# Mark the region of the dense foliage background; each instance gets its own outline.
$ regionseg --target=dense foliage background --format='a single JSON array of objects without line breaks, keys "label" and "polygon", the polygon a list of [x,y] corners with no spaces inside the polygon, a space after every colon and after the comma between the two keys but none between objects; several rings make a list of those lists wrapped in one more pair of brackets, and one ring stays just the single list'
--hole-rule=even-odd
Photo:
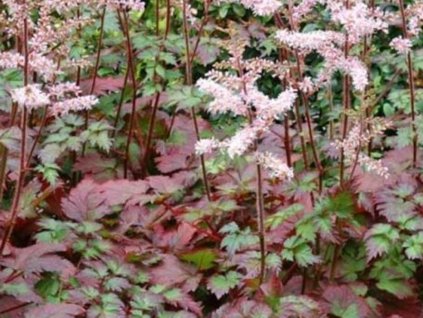
[{"label": "dense foliage background", "polygon": [[423,53],[421,32],[423,9],[422,1],[386,0],[266,0],[215,1],[161,0],[140,2],[136,0],[2,0],[0,10],[0,318],[89,317],[244,317],[259,318],[282,317],[422,317],[423,288],[423,176],[422,172],[423,116]]}]

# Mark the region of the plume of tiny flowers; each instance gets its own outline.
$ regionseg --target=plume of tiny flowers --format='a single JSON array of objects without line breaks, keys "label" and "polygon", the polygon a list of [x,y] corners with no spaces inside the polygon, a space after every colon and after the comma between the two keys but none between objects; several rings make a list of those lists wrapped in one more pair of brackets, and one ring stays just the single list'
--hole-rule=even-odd
[{"label": "plume of tiny flowers", "polygon": [[106,4],[110,7],[114,9],[119,9],[119,8],[127,10],[142,11],[145,9],[145,3],[139,0],[106,0]]},{"label": "plume of tiny flowers", "polygon": [[294,176],[293,170],[289,167],[281,160],[273,154],[269,152],[262,152],[264,153],[257,152],[255,155],[257,163],[261,165],[265,169],[268,171],[270,177],[283,180],[284,179],[291,180]]},{"label": "plume of tiny flowers", "polygon": [[54,61],[46,57],[36,53],[32,53],[29,57],[29,64],[30,70],[31,70],[35,72],[41,76],[47,81],[53,80],[55,76],[62,73],[62,71],[58,70],[56,65],[55,65]]},{"label": "plume of tiny flowers", "polygon": [[[193,24],[195,23],[197,19],[196,16],[198,12],[197,13],[197,9],[193,8],[189,3],[189,1],[188,0],[185,4],[186,8],[186,12],[187,20],[191,23],[189,24]],[[182,11],[184,10],[184,4],[183,0],[173,0],[172,6],[178,8]]]},{"label": "plume of tiny flowers", "polygon": [[343,71],[351,76],[353,86],[359,91],[363,91],[368,84],[368,72],[366,67],[364,63],[355,57],[349,57],[342,61],[337,65],[339,69],[343,70]]},{"label": "plume of tiny flowers", "polygon": [[369,171],[371,171],[385,178],[389,177],[388,169],[384,167],[381,160],[376,160],[361,152],[360,151],[360,147],[374,137],[382,133],[390,123],[381,121],[375,118],[370,124],[373,130],[362,130],[363,124],[355,124],[343,141],[338,140],[331,144],[337,149],[343,149],[347,163],[351,163],[357,160],[358,164],[364,167]]},{"label": "plume of tiny flowers", "polygon": [[328,81],[336,70],[340,70],[350,75],[352,78],[354,88],[359,91],[363,91],[368,83],[368,74],[366,66],[358,58],[351,56],[345,57],[344,53],[339,47],[344,45],[346,39],[345,35],[339,32],[329,31],[314,31],[305,33],[285,30],[278,30],[275,37],[278,41],[292,48],[300,50],[301,53],[306,54],[316,51],[323,56],[325,61],[323,69],[319,73],[315,85],[319,86]]},{"label": "plume of tiny flowers", "polygon": [[202,139],[197,142],[195,146],[195,151],[196,155],[203,155],[212,153],[215,150],[219,148],[221,144],[220,143],[216,138],[212,137],[213,138],[206,139]]},{"label": "plume of tiny flowers", "polygon": [[418,37],[422,30],[423,24],[423,4],[422,2],[418,2],[413,5],[409,6],[409,11],[408,9],[409,14],[408,31],[409,36]]},{"label": "plume of tiny flowers", "polygon": [[298,86],[301,91],[305,94],[312,94],[315,88],[315,85],[312,80],[309,76],[305,76],[302,81],[298,83]]},{"label": "plume of tiny flowers", "polygon": [[72,111],[75,112],[85,110],[89,110],[93,108],[98,102],[98,98],[92,95],[88,95],[86,96],[80,96],[63,100],[64,101],[55,102],[52,106],[52,111],[53,115],[57,116],[61,115],[65,115]]},{"label": "plume of tiny flowers", "polygon": [[[46,57],[36,53],[31,53],[29,57],[29,67],[30,71],[33,71],[40,75],[47,81],[51,80],[54,76],[60,73],[57,69],[53,61]],[[24,63],[24,58],[21,54],[10,52],[2,52],[0,55],[0,69],[18,68],[23,67]]]},{"label": "plume of tiny flowers", "polygon": [[[238,71],[237,75],[214,70],[208,73],[208,78],[199,80],[197,86],[203,91],[211,95],[214,99],[208,106],[210,113],[222,113],[231,112],[238,116],[248,119],[246,124],[232,136],[221,141],[212,138],[198,141],[196,147],[196,155],[210,154],[215,149],[226,152],[230,159],[246,154],[256,143],[259,138],[269,130],[275,119],[282,115],[292,107],[297,97],[296,89],[288,88],[275,98],[268,97],[258,89],[256,82],[260,77],[263,71],[270,71],[274,77],[283,78],[285,73],[284,66],[258,59],[246,60],[242,59],[245,43],[241,38],[225,46],[231,55],[228,60],[215,64],[215,68],[222,69],[233,69],[235,64]],[[267,153],[262,155],[253,155],[258,164],[263,163],[270,172],[270,177],[291,177],[292,173],[283,163]]]},{"label": "plume of tiny flowers", "polygon": [[0,52],[0,69],[8,69],[21,67],[24,63],[24,58],[21,54],[17,53],[9,52]]},{"label": "plume of tiny flowers", "polygon": [[394,38],[390,43],[390,46],[396,51],[400,54],[405,54],[409,52],[412,46],[412,44],[411,40],[402,37],[402,36]]},{"label": "plume of tiny flowers", "polygon": [[40,89],[40,85],[34,84],[29,85],[19,88],[13,89],[11,92],[11,97],[13,101],[17,103],[19,107],[24,108],[24,107],[30,110],[36,109],[45,106],[49,104],[50,102],[49,96]]},{"label": "plume of tiny flowers", "polygon": [[214,115],[219,114],[223,114],[228,112],[232,112],[236,115],[248,115],[248,110],[246,106],[241,97],[232,92],[232,91],[214,80],[210,79],[201,79],[197,81],[196,86],[202,91],[212,96],[214,100],[208,105],[208,111]]},{"label": "plume of tiny flowers", "polygon": [[65,82],[50,86],[47,88],[49,93],[50,98],[53,102],[52,103],[51,111],[54,116],[65,115],[71,112],[76,112],[84,110],[89,110],[93,108],[98,102],[97,97],[93,95],[81,96],[80,95],[82,91],[80,87],[74,83],[69,82]]},{"label": "plume of tiny flowers", "polygon": [[225,147],[228,154],[231,159],[235,158],[237,156],[241,156],[253,145],[255,140],[257,139],[258,129],[250,126],[247,126],[237,132],[234,136],[221,143],[222,146]]},{"label": "plume of tiny flowers", "polygon": [[272,121],[273,119],[277,119],[279,115],[284,113],[290,109],[294,103],[297,97],[296,89],[290,88],[280,94],[277,98],[273,99],[270,98],[258,90],[256,86],[249,83],[246,88],[247,93],[242,93],[243,97],[247,104],[255,106],[257,117],[262,119],[266,121]]},{"label": "plume of tiny flowers", "polygon": [[246,8],[251,9],[254,13],[255,15],[260,16],[265,16],[272,15],[277,12],[280,8],[282,4],[281,1],[275,0],[218,0],[217,3],[225,2],[228,3],[239,3],[246,7]]},{"label": "plume of tiny flowers", "polygon": [[66,97],[68,95],[78,95],[82,92],[80,87],[75,83],[69,82],[64,82],[66,83],[61,83],[48,87],[49,95],[56,100]]},{"label": "plume of tiny flowers", "polygon": [[292,8],[292,16],[295,24],[298,25],[302,18],[306,16],[316,5],[319,1],[317,0],[303,0],[296,6]]},{"label": "plume of tiny flowers", "polygon": [[[213,96],[213,101],[209,103],[208,110],[213,114],[221,114],[231,112],[236,115],[247,117],[251,108],[255,108],[255,118],[251,123],[240,130],[232,137],[220,143],[221,150],[225,148],[230,158],[243,155],[254,143],[260,133],[265,132],[273,122],[277,118],[291,108],[297,97],[296,90],[290,88],[281,93],[277,98],[272,99],[260,92],[255,83],[258,77],[256,73],[261,70],[256,69],[249,71],[241,77],[227,76],[223,73],[215,72],[208,73],[214,79],[201,79],[196,83],[200,90]],[[204,144],[200,144],[198,149],[204,149]],[[215,82],[220,80],[220,83]]]},{"label": "plume of tiny flowers", "polygon": [[383,166],[383,164],[381,160],[376,160],[363,153],[360,153],[358,159],[358,163],[362,166],[363,166],[369,171],[371,171],[382,177],[386,179],[388,179],[390,175],[389,173],[389,169],[387,167]]},{"label": "plume of tiny flowers", "polygon": [[302,54],[307,54],[313,51],[324,52],[329,49],[338,46],[345,44],[345,35],[339,32],[331,31],[321,31],[321,30],[306,32],[296,32],[283,29],[277,31],[275,35],[276,40],[292,48],[298,49]]},{"label": "plume of tiny flowers", "polygon": [[380,30],[385,31],[387,30],[388,24],[384,21],[382,12],[377,9],[370,9],[366,4],[361,1],[357,1],[354,5],[349,8],[345,7],[341,2],[331,0],[327,2],[332,15],[332,20],[339,23],[344,26],[345,30],[348,35],[349,42],[353,44],[358,43],[363,36],[368,36]]}]

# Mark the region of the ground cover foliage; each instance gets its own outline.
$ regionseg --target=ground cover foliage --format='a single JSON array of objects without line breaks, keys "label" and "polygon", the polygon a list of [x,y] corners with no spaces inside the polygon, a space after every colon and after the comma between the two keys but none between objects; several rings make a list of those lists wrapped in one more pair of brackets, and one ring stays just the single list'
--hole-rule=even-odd
[{"label": "ground cover foliage", "polygon": [[421,317],[422,311],[423,275],[423,197],[422,193],[423,95],[422,2],[399,0],[223,0],[219,1],[157,0],[2,0],[0,6],[0,318],[89,317],[244,317],[259,318],[282,317]]}]

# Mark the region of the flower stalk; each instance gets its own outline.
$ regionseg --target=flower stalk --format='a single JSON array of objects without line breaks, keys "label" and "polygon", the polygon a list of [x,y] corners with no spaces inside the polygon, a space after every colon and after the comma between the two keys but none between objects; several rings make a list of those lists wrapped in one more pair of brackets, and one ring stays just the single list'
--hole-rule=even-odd
[{"label": "flower stalk", "polygon": [[[186,81],[187,85],[193,85],[192,64],[191,53],[189,39],[189,32],[187,14],[187,0],[183,0],[183,31],[185,44],[186,56],[185,71]],[[203,181],[208,201],[212,201],[211,193],[210,188],[207,177],[207,172],[205,164],[205,159],[203,153],[200,157],[201,168]],[[197,141],[201,140],[200,139],[200,133],[196,115],[194,108],[191,108],[191,115],[193,122],[195,132]]]},{"label": "flower stalk", "polygon": [[[412,165],[415,169],[417,165],[417,156],[418,138],[416,124],[415,99],[415,86],[413,72],[413,63],[412,59],[411,50],[408,50],[406,54],[406,59],[408,78],[411,113],[411,127],[413,136],[412,137],[413,150],[412,159]],[[401,16],[401,20],[403,32],[404,39],[409,39],[407,28],[405,11],[404,2],[403,0],[399,0],[399,4]]]},{"label": "flower stalk", "polygon": [[[20,157],[18,176],[13,199],[11,209],[10,218],[5,232],[0,245],[0,258],[2,258],[5,247],[9,241],[15,227],[19,209],[20,200],[25,180],[26,169],[26,142],[27,132],[28,110],[24,104],[21,116],[21,134]],[[29,70],[29,63],[28,40],[28,18],[25,16],[23,23],[23,39],[24,63],[24,86],[28,86]]]}]

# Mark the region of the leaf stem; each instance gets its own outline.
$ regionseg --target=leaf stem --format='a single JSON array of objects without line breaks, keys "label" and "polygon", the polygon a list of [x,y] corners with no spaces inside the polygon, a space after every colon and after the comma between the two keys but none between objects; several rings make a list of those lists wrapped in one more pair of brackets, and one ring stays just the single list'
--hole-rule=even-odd
[{"label": "leaf stem", "polygon": [[[349,75],[345,74],[343,78],[343,112],[344,110],[343,119],[341,132],[343,141],[346,137],[348,128],[348,110],[350,107],[351,100],[350,99],[350,80]],[[345,156],[344,149],[341,149],[340,164],[340,186],[342,187],[344,182],[345,166]],[[346,59],[349,53],[349,44],[348,33],[346,36],[344,48],[344,53]],[[349,0],[347,0],[345,3],[346,8],[349,9]]]},{"label": "leaf stem", "polygon": [[264,210],[263,190],[262,187],[262,168],[260,164],[257,164],[256,167],[257,176],[256,195],[256,200],[258,219],[258,229],[260,249],[261,253],[260,262],[260,270],[259,281],[260,285],[263,283],[265,275],[265,265],[266,251],[265,240],[264,217],[265,219]]},{"label": "leaf stem", "polygon": [[[17,182],[13,199],[11,209],[11,214],[8,226],[0,245],[0,258],[2,258],[4,250],[10,238],[16,223],[17,215],[18,217],[20,199],[25,179],[25,174],[26,160],[25,156],[26,150],[26,137],[27,129],[28,111],[25,105],[23,105],[23,108],[21,120],[21,136],[20,159],[19,169]],[[23,31],[24,37],[23,41],[24,51],[24,84],[25,88],[28,84],[29,68],[28,38],[28,21],[26,16],[23,22]]]},{"label": "leaf stem", "polygon": [[[411,54],[411,50],[407,52],[406,58],[408,77],[411,112],[411,118],[412,120],[411,125],[413,136],[412,143],[413,141],[413,158],[412,165],[415,169],[417,165],[417,154],[418,138],[416,125],[415,120],[416,120],[415,105],[415,86],[413,74],[413,63]],[[404,38],[408,40],[409,36],[407,30],[406,18],[405,13],[404,2],[403,0],[399,0],[399,4],[401,15],[402,26]]]},{"label": "leaf stem", "polygon": [[117,110],[116,115],[113,126],[112,137],[113,139],[116,135],[117,131],[117,127],[119,119],[123,104],[126,90],[127,85],[131,69],[128,64],[125,74],[123,86]]},{"label": "leaf stem", "polygon": [[[186,61],[185,65],[186,69],[186,81],[187,85],[192,85],[193,83],[192,67],[191,53],[189,41],[189,36],[187,16],[187,0],[183,0],[183,30],[185,43],[186,55]],[[210,189],[207,177],[207,171],[206,171],[204,155],[201,155],[200,158],[201,166],[203,181],[205,188],[206,194],[208,201],[212,201]],[[197,141],[200,140],[200,133],[196,115],[194,108],[191,108],[191,114],[194,126]]]},{"label": "leaf stem", "polygon": [[122,15],[118,9],[118,15],[120,18],[122,30],[126,39],[126,45],[128,64],[129,72],[131,76],[132,85],[133,87],[131,112],[129,124],[128,135],[126,144],[125,148],[124,163],[124,176],[125,180],[128,176],[129,160],[129,153],[135,122],[136,105],[137,89],[137,85],[135,73],[135,68],[133,58],[132,45],[130,35],[128,18],[126,12],[122,10]]},{"label": "leaf stem", "polygon": [[[105,17],[106,11],[106,6],[104,6],[103,10],[100,17],[100,32],[97,46],[96,59],[95,65],[93,73],[93,78],[90,89],[90,94],[91,96],[94,92],[95,88],[100,64],[101,51],[103,42],[104,32]],[[89,119],[89,110],[85,110],[85,120],[84,129],[86,130],[88,129]],[[83,143],[81,156],[83,157],[85,156],[86,148],[86,144],[85,142]]]}]

